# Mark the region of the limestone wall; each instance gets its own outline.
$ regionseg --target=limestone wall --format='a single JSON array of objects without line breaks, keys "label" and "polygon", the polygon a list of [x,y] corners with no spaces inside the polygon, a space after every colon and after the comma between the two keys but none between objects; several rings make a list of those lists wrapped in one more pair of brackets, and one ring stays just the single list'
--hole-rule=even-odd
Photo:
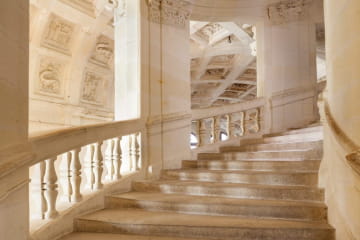
[{"label": "limestone wall", "polygon": [[[325,0],[325,9],[326,43],[328,78],[328,111],[327,126],[325,129],[325,136],[324,149],[325,155],[322,164],[320,177],[322,186],[326,188],[326,202],[329,208],[329,218],[330,222],[336,229],[337,239],[345,240],[352,239],[360,239],[360,175],[352,168],[350,162],[345,158],[348,154],[360,145],[360,113],[359,109],[360,103],[360,70],[359,66],[360,52],[360,30],[359,26],[360,18],[360,2],[357,0],[349,0],[339,1]],[[347,139],[347,141],[342,140],[341,138]],[[333,127],[338,125],[338,129]],[[354,164],[359,161],[353,161]]]},{"label": "limestone wall", "polygon": [[114,41],[113,15],[111,9],[107,8],[107,1],[103,0],[92,1],[86,0],[30,0],[30,71],[29,75],[30,115],[30,132],[109,121],[113,119],[114,79],[113,69]]}]

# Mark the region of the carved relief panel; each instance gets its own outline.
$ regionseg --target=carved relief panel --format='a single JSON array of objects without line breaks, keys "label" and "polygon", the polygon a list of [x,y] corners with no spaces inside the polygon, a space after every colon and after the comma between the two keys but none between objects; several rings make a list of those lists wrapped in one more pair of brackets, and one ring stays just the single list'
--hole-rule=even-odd
[{"label": "carved relief panel", "polygon": [[105,88],[104,89],[105,80],[103,76],[97,72],[96,71],[86,70],[84,73],[83,80],[81,96],[81,101],[85,103],[93,104],[98,105],[103,105],[104,101],[103,97]]},{"label": "carved relief panel", "polygon": [[94,17],[96,16],[95,11],[95,0],[59,0],[62,2],[84,13],[92,17]]},{"label": "carved relief panel", "polygon": [[39,67],[36,84],[36,92],[42,94],[50,96],[61,97],[63,96],[64,84],[65,67],[65,63],[53,58],[44,57],[40,59]]},{"label": "carved relief panel", "polygon": [[43,37],[41,45],[56,51],[70,55],[71,55],[71,45],[74,33],[75,28],[74,24],[62,18],[52,14],[49,18]]},{"label": "carved relief panel", "polygon": [[114,41],[113,40],[103,35],[102,35],[98,37],[95,47],[92,54],[90,58],[90,62],[103,67],[112,68],[113,66]]}]

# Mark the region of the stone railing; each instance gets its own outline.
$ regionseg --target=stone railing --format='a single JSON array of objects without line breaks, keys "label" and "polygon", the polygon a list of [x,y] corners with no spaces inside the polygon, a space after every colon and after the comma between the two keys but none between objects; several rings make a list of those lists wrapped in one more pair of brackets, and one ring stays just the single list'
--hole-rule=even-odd
[{"label": "stone railing", "polygon": [[210,144],[214,144],[234,138],[248,137],[263,134],[265,129],[266,101],[262,98],[258,98],[258,99],[251,101],[217,107],[193,110],[192,123],[191,140],[192,148],[199,148]]},{"label": "stone railing", "polygon": [[35,228],[41,227],[41,221],[58,218],[60,211],[64,212],[75,204],[83,201],[83,195],[95,194],[107,186],[117,182],[125,175],[137,172],[143,169],[145,158],[141,147],[144,143],[144,137],[145,125],[139,120],[119,122],[69,129],[30,138],[30,142],[32,146],[32,150],[35,154],[35,159],[29,164],[30,188],[29,201],[31,222],[36,224]]}]

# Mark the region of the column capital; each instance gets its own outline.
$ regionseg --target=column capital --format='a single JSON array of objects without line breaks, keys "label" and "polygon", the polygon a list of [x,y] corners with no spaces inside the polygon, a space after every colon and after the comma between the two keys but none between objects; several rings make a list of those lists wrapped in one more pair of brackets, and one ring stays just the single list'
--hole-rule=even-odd
[{"label": "column capital", "polygon": [[267,10],[268,17],[271,23],[277,25],[289,22],[299,21],[305,19],[309,14],[309,6],[311,5],[312,1],[313,0],[286,0],[268,5]]},{"label": "column capital", "polygon": [[148,0],[148,3],[150,10],[149,20],[156,23],[160,23],[177,27],[181,28],[185,27],[190,17],[191,13],[191,3],[187,1],[183,0]]}]

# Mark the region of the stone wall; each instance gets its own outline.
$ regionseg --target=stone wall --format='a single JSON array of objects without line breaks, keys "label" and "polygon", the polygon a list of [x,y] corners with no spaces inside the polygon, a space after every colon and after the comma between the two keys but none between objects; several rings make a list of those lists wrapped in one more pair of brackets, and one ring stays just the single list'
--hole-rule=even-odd
[{"label": "stone wall", "polygon": [[360,147],[360,113],[359,109],[360,77],[359,58],[360,60],[360,30],[358,24],[360,21],[360,2],[357,0],[349,0],[339,1],[325,0],[326,52],[327,56],[328,82],[327,86],[328,90],[327,125],[325,128],[325,134],[324,149],[325,155],[322,163],[320,176],[321,184],[325,188],[326,198],[326,202],[329,208],[329,218],[330,222],[336,229],[337,239],[346,240],[360,239],[360,174],[355,170],[359,160],[350,161],[345,157]]}]

